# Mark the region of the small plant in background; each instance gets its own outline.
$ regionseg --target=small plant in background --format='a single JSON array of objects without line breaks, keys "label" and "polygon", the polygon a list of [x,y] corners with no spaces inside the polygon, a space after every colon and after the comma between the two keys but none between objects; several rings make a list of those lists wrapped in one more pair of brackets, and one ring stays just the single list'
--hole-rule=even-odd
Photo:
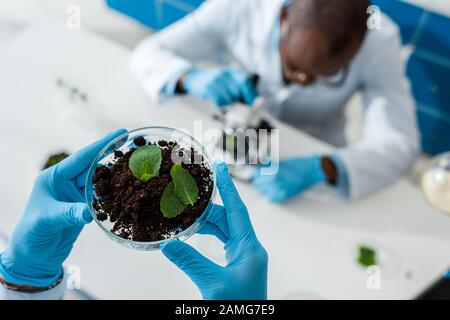
[{"label": "small plant in background", "polygon": [[54,154],[50,156],[49,157],[43,167],[43,171],[44,170],[54,165],[55,165],[69,156],[71,154],[69,154],[65,152],[61,152],[61,153]]},{"label": "small plant in background", "polygon": [[363,245],[361,245],[358,250],[359,252],[358,259],[358,263],[363,266],[368,267],[373,265],[377,265],[377,255],[375,250],[367,246]]},{"label": "small plant in background", "polygon": [[88,97],[86,93],[82,91],[77,87],[68,83],[68,82],[61,78],[57,78],[55,82],[57,87],[61,88],[61,89],[66,91],[68,96],[71,101],[79,101],[83,103],[89,102],[88,101]]}]

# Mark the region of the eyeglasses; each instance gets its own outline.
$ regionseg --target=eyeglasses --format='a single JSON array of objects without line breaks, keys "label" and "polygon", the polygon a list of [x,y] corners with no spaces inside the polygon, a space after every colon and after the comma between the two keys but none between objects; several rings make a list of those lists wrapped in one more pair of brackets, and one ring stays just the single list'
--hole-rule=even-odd
[{"label": "eyeglasses", "polygon": [[314,75],[310,75],[304,72],[298,71],[288,71],[289,75],[288,76],[289,79],[299,83],[312,82],[316,82],[326,86],[333,87],[340,87],[345,83],[348,76],[348,68],[347,66],[342,69],[336,73],[330,76]]}]

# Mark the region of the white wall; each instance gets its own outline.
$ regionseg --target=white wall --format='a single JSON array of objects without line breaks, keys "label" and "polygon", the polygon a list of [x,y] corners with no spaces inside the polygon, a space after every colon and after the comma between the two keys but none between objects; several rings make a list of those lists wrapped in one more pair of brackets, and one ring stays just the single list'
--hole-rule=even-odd
[{"label": "white wall", "polygon": [[37,1],[23,0],[0,0],[0,38],[5,31],[15,26],[17,27],[24,26],[32,20],[47,16],[63,19],[67,17],[66,11],[69,5],[74,4],[80,6],[82,27],[86,28],[125,45],[131,47],[150,32],[147,29],[134,22],[107,8],[105,0],[41,0]]}]

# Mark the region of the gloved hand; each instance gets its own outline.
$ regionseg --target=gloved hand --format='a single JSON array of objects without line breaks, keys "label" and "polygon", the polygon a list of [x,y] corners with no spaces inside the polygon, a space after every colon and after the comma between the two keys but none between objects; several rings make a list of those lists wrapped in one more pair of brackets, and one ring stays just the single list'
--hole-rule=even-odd
[{"label": "gloved hand", "polygon": [[226,267],[219,266],[206,258],[188,244],[178,241],[172,241],[163,246],[162,251],[172,262],[187,274],[198,287],[204,299],[225,300],[238,299],[262,300],[267,298],[267,279],[268,257],[265,250],[256,238],[247,210],[238,193],[228,173],[226,165],[222,163],[217,165],[217,183],[224,206],[215,205],[206,223],[199,233],[213,234],[225,244],[226,257],[228,263]]},{"label": "gloved hand", "polygon": [[255,172],[252,182],[258,191],[271,201],[275,203],[282,203],[306,190],[311,187],[319,183],[327,181],[321,165],[321,158],[318,156],[311,156],[309,157],[305,157],[281,161],[279,164],[279,169],[277,173],[273,175],[261,175],[261,168],[258,168]]},{"label": "gloved hand", "polygon": [[184,90],[189,94],[198,98],[210,101],[220,107],[229,105],[235,102],[242,101],[248,105],[252,105],[254,100],[258,95],[255,87],[250,77],[243,72],[232,68],[227,67],[223,68],[217,68],[195,69],[190,71],[185,77],[183,84]]},{"label": "gloved hand", "polygon": [[121,129],[110,134],[57,164],[41,172],[35,181],[27,206],[14,232],[6,249],[0,256],[0,273],[7,282],[19,285],[27,285],[37,287],[47,287],[54,283],[62,275],[62,264],[68,256],[74,243],[85,224],[91,222],[92,218],[87,206],[84,201],[84,188],[88,169],[96,156],[106,144],[118,136],[124,134],[127,130]]}]

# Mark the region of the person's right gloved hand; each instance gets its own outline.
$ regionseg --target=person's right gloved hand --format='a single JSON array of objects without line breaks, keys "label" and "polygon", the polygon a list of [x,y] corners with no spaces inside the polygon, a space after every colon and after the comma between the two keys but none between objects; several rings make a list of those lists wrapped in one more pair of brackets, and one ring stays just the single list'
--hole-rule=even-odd
[{"label": "person's right gloved hand", "polygon": [[229,300],[233,299],[242,300],[262,300],[267,299],[267,280],[268,258],[266,251],[257,239],[246,208],[239,195],[228,173],[227,166],[222,163],[216,165],[217,177],[217,183],[224,206],[215,205],[206,223],[199,233],[216,235],[225,245],[227,263],[225,267],[219,266],[202,255],[188,244],[178,241],[172,241],[163,246],[162,251],[172,262],[187,274],[198,287],[204,299],[211,300]]},{"label": "person's right gloved hand", "polygon": [[252,105],[254,100],[258,95],[257,91],[250,76],[242,71],[228,67],[222,67],[218,68],[211,68],[193,69],[184,76],[183,87],[186,93],[201,99],[209,101],[220,107],[226,106],[239,101],[246,103],[248,105]]},{"label": "person's right gloved hand", "polygon": [[113,132],[102,139],[88,146],[57,164],[41,172],[35,181],[32,191],[25,210],[14,231],[7,247],[0,255],[0,274],[4,280],[11,284],[31,286],[38,288],[46,288],[55,283],[62,274],[62,265],[71,251],[74,243],[85,225],[93,220],[85,201],[84,192],[86,179],[90,165],[100,151],[111,141],[120,136],[126,134],[127,130],[121,129]]}]

